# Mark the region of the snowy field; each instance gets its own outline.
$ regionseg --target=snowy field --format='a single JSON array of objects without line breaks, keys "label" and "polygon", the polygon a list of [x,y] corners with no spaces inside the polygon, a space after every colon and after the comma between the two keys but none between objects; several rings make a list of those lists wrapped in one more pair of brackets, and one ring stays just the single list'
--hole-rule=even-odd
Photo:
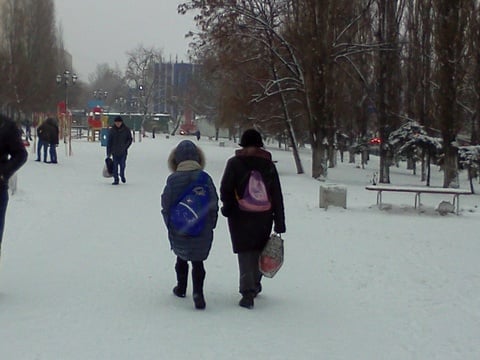
[{"label": "snowy field", "polygon": [[[18,192],[10,198],[0,268],[0,356],[1,360],[104,359],[329,359],[419,359],[480,359],[480,195],[460,196],[460,215],[439,215],[434,208],[443,200],[451,200],[450,196],[424,194],[420,211],[413,208],[414,194],[384,193],[383,202],[392,205],[388,211],[376,208],[376,193],[364,189],[378,169],[378,158],[373,157],[365,170],[346,162],[329,171],[327,182],[346,185],[347,189],[347,208],[329,207],[327,211],[319,208],[319,182],[310,177],[310,154],[301,154],[307,174],[297,175],[291,153],[271,147],[280,174],[286,206],[285,264],[274,279],[263,279],[263,289],[252,311],[239,307],[237,257],[232,253],[225,219],[220,216],[211,253],[205,264],[207,272],[205,291],[207,307],[204,311],[195,310],[191,296],[191,280],[186,299],[176,298],[171,291],[175,283],[174,261],[161,217],[159,200],[168,172],[166,161],[170,151],[183,137],[147,139],[132,145],[127,164],[127,183],[111,187],[111,180],[101,176],[105,150],[100,144],[77,140],[73,143],[73,156],[67,158],[63,144],[58,148],[59,165],[36,163],[30,148],[29,159],[18,175]],[[203,139],[199,142],[207,157],[207,169],[218,186],[226,161],[234,152],[236,145],[227,141],[224,148],[216,142]],[[423,185],[402,163],[399,168],[391,168],[391,183],[397,185]],[[432,167],[432,186],[441,186],[443,173]],[[466,173],[461,173],[461,188],[468,188]]]}]

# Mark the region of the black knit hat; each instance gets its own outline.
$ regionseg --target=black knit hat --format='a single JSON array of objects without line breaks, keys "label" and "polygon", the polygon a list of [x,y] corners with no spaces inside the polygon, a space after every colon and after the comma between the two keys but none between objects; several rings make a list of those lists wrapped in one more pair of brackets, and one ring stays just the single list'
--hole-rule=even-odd
[{"label": "black knit hat", "polygon": [[261,135],[259,132],[254,129],[248,129],[242,134],[240,143],[238,144],[242,147],[248,147],[252,146],[257,147],[262,147],[264,146]]},{"label": "black knit hat", "polygon": [[114,119],[115,122],[123,122],[123,118],[122,117],[118,115],[118,117],[117,115]]}]

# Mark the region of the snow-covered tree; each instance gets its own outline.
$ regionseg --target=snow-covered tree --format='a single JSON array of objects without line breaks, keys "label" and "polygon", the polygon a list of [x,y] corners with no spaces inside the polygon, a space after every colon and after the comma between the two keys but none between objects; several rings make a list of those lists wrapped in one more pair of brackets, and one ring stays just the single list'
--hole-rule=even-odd
[{"label": "snow-covered tree", "polygon": [[458,148],[458,157],[459,165],[461,169],[467,169],[471,192],[474,193],[473,178],[479,177],[480,163],[480,145],[474,146],[463,146]]},{"label": "snow-covered tree", "polygon": [[400,156],[405,156],[415,161],[419,159],[422,161],[422,180],[424,180],[423,173],[424,173],[423,169],[426,169],[426,185],[430,186],[430,167],[432,157],[440,153],[442,149],[442,144],[441,139],[435,137],[429,136],[423,126],[415,121],[409,121],[396,130],[391,133],[389,137],[388,142],[395,155]]}]

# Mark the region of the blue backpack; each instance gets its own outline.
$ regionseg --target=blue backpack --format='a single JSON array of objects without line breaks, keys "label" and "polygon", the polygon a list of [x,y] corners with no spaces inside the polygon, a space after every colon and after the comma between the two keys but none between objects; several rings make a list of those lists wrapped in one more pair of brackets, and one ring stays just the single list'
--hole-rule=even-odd
[{"label": "blue backpack", "polygon": [[198,177],[194,183],[188,187],[171,208],[169,220],[170,224],[175,231],[183,235],[192,236],[198,236],[203,230],[206,223],[206,219],[208,215],[210,196],[208,184],[208,177],[206,173],[201,171]]}]

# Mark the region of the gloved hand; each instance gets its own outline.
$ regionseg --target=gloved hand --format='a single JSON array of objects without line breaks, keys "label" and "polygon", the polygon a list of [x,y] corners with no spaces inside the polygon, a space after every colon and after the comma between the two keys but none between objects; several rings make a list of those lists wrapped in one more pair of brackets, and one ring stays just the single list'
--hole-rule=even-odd
[{"label": "gloved hand", "polygon": [[280,234],[284,233],[286,232],[285,225],[283,224],[275,224],[274,228],[274,232]]}]

